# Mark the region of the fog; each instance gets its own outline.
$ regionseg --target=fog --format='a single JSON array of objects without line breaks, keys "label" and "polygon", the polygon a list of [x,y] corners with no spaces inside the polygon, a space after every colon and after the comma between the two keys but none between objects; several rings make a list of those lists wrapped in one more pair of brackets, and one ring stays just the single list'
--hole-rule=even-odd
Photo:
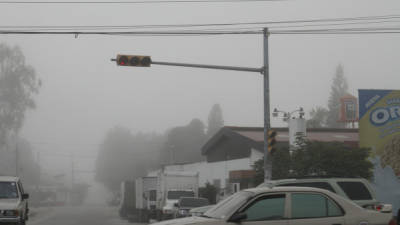
[{"label": "fog", "polygon": [[[34,67],[43,84],[36,99],[37,109],[28,112],[20,135],[31,143],[34,151],[40,151],[40,161],[43,172],[54,175],[62,173],[69,174],[71,170],[69,154],[74,154],[74,163],[77,180],[93,182],[94,163],[99,147],[109,129],[117,125],[129,128],[132,133],[143,132],[156,132],[161,134],[173,127],[186,125],[195,117],[205,122],[212,106],[216,103],[220,104],[223,112],[225,125],[242,126],[263,126],[263,89],[262,76],[256,73],[158,66],[154,65],[149,68],[119,67],[109,60],[120,53],[127,54],[150,55],[154,61],[165,61],[253,67],[261,67],[263,60],[262,35],[246,35],[155,37],[83,35],[2,35],[0,41],[12,46],[20,46],[28,63]],[[271,109],[293,110],[301,106],[308,112],[315,106],[326,106],[332,79],[337,65],[342,63],[352,95],[357,95],[357,89],[398,89],[400,81],[400,36],[396,34],[379,34],[375,35],[271,35],[269,40],[270,46],[270,73]],[[111,25],[219,23],[290,20],[368,16],[397,14],[400,9],[400,2],[396,0],[381,1],[369,0],[289,0],[273,2],[226,3],[183,3],[179,4],[85,5],[42,4],[32,5],[0,5],[0,26],[19,25]],[[272,126],[286,126],[279,119],[271,119]]]}]

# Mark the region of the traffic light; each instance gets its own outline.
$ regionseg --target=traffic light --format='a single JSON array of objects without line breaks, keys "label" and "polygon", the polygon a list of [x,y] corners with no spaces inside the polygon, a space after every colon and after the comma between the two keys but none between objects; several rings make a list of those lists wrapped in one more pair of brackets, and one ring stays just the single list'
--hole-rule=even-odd
[{"label": "traffic light", "polygon": [[275,130],[269,129],[267,134],[268,136],[268,152],[272,155],[276,150],[275,143],[276,145],[276,138],[277,132]]},{"label": "traffic light", "polygon": [[150,56],[146,56],[130,55],[117,55],[117,60],[116,58],[117,65],[122,66],[128,66],[145,67],[150,67],[151,63],[151,59]]}]

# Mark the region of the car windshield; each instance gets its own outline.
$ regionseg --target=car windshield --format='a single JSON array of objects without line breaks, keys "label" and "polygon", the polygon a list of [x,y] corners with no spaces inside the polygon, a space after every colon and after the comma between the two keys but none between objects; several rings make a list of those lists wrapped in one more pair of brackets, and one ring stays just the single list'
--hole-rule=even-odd
[{"label": "car windshield", "polygon": [[229,215],[231,214],[246,202],[247,202],[248,199],[254,195],[252,192],[245,191],[241,191],[227,198],[205,212],[204,215],[208,217],[220,219],[224,219]]},{"label": "car windshield", "polygon": [[182,197],[194,197],[194,192],[192,191],[168,191],[168,194],[167,198],[170,199],[177,200]]},{"label": "car windshield", "polygon": [[0,198],[5,199],[9,199],[18,198],[18,195],[17,186],[15,182],[0,182]]},{"label": "car windshield", "polygon": [[209,201],[207,199],[203,198],[181,198],[179,204],[180,207],[188,207],[192,208],[204,206],[209,205]]}]

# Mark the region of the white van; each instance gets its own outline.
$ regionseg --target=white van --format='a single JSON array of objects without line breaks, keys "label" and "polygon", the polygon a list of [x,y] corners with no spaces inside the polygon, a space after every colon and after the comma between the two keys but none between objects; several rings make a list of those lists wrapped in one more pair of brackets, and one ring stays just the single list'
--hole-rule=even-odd
[{"label": "white van", "polygon": [[25,223],[28,218],[28,212],[29,212],[27,199],[30,198],[28,194],[24,193],[23,187],[18,177],[0,176],[0,223],[8,223],[21,225],[25,225]]}]

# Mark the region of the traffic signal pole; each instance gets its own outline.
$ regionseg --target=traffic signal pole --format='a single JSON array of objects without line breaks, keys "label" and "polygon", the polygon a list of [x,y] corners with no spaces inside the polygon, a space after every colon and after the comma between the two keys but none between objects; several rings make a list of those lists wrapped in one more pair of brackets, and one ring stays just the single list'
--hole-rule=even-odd
[{"label": "traffic signal pole", "polygon": [[271,127],[270,124],[270,101],[269,78],[269,47],[268,38],[269,34],[268,32],[268,28],[264,28],[263,32],[264,48],[264,64],[263,68],[264,84],[264,182],[268,182],[272,177],[272,162],[271,155],[268,150],[268,129],[269,131]]},{"label": "traffic signal pole", "polygon": [[[212,65],[204,64],[198,64],[180,63],[170,62],[152,61],[149,57],[150,61],[144,65],[142,65],[147,67],[151,64],[169,66],[191,67],[200,68],[238,71],[253,72],[261,73],[264,77],[264,86],[263,90],[264,94],[264,182],[271,180],[272,176],[272,161],[270,152],[268,150],[268,132],[270,129],[270,105],[269,82],[269,71],[268,36],[269,38],[268,28],[263,28],[263,42],[264,48],[263,52],[264,54],[263,67],[259,68],[244,67],[228,66]],[[111,61],[116,61],[117,65],[124,66],[137,66],[133,63],[129,64],[130,59],[137,57],[143,57],[145,56],[125,55],[118,55],[116,59],[111,59]],[[126,61],[120,63],[118,59],[122,59],[122,57],[126,57]]]}]

